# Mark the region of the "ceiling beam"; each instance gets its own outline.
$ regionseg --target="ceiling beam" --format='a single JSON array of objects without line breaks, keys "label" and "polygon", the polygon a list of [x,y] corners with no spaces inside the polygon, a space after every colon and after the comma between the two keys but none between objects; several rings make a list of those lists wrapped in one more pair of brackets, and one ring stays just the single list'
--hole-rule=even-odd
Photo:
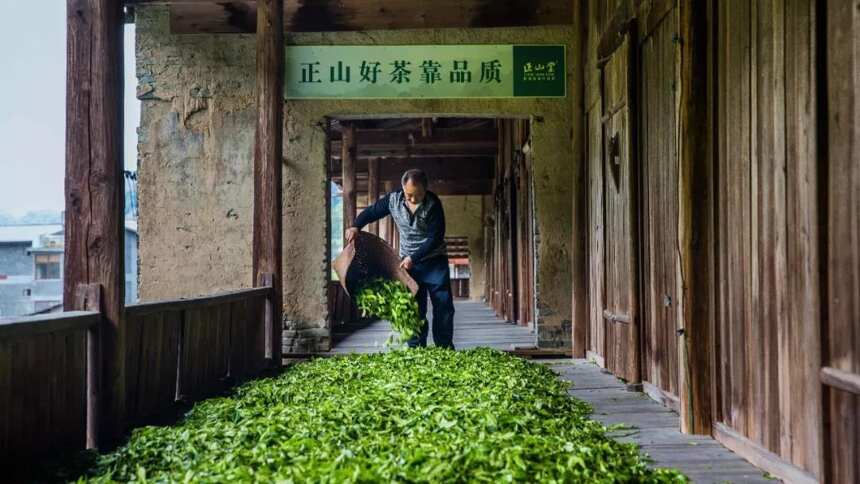
[{"label": "ceiling beam", "polygon": [[[425,171],[430,179],[449,179],[456,178],[473,179],[494,178],[495,157],[465,157],[463,158],[389,158],[382,160],[379,164],[379,177],[381,181],[392,181],[399,182],[402,175],[406,170],[416,168]],[[341,170],[341,164],[339,160],[332,160],[330,167],[330,175],[336,178],[340,176]],[[359,159],[356,164],[357,174],[368,174],[368,159]]]},{"label": "ceiling beam", "polygon": [[[357,145],[383,146],[408,144],[416,146],[425,145],[445,146],[467,144],[481,144],[495,147],[498,139],[498,130],[491,127],[478,129],[435,128],[430,136],[423,136],[420,130],[374,129],[355,129],[355,141]],[[339,140],[338,132],[333,132],[332,141]]]},{"label": "ceiling beam", "polygon": [[[375,150],[358,147],[355,156],[357,160],[378,158],[385,159],[433,159],[452,158],[456,159],[469,158],[478,158],[495,157],[496,153],[496,148],[490,148],[479,146],[465,146],[450,149],[446,151],[440,151],[431,147],[423,147],[415,148],[403,146],[386,149]],[[342,154],[338,151],[333,151],[330,156],[334,160],[340,160]],[[332,144],[332,149],[340,150],[340,143]]]},{"label": "ceiling beam", "polygon": [[[376,30],[503,27],[549,25],[569,25],[573,17],[573,2],[566,0],[340,0],[336,2],[319,0],[292,0],[284,3],[285,30],[289,32],[360,31]],[[171,31],[175,33],[254,33],[256,27],[241,20],[248,15],[256,16],[256,2],[252,0],[126,0],[126,5],[170,5]],[[240,9],[238,20],[230,10]]]},{"label": "ceiling beam", "polygon": [[[418,156],[426,157],[458,156],[495,156],[498,144],[496,129],[490,128],[469,130],[455,129],[434,129],[432,136],[422,137],[420,131],[370,129],[356,130],[356,154],[357,158],[378,157],[399,157],[406,158]],[[339,139],[331,139],[330,152],[335,160],[339,158],[341,144]]]},{"label": "ceiling beam", "polygon": [[[471,180],[431,180],[429,186],[429,190],[438,195],[448,196],[473,195],[491,195],[493,191],[494,179],[473,179]],[[366,194],[368,188],[367,179],[356,179],[356,188],[358,193],[362,194]],[[339,184],[339,180],[333,179],[332,181]]]}]

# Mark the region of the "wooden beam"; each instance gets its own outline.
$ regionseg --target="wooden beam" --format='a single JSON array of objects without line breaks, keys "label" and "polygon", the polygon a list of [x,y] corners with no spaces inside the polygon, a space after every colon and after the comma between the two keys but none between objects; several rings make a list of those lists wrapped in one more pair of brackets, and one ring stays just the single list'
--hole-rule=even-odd
[{"label": "wooden beam", "polygon": [[267,342],[266,355],[271,366],[281,366],[282,330],[281,318],[283,294],[282,287],[282,211],[283,115],[284,105],[282,96],[284,73],[283,4],[282,0],[259,0],[257,14],[256,58],[256,94],[257,118],[255,135],[253,239],[252,265],[254,286],[270,285],[272,290],[269,300],[269,309],[272,313],[272,324],[267,324]]},{"label": "wooden beam", "polygon": [[252,33],[256,32],[257,14],[257,7],[255,1],[223,1],[218,3],[210,2],[201,2],[171,5],[169,22],[172,33]]},{"label": "wooden beam", "polygon": [[86,374],[86,439],[85,444],[87,449],[98,449],[101,417],[100,409],[102,396],[101,391],[100,374],[102,369],[100,333],[101,327],[101,284],[83,284],[76,287],[75,310],[95,312],[99,314],[98,323],[88,327],[86,345],[87,349]]},{"label": "wooden beam", "polygon": [[25,338],[52,333],[76,332],[88,329],[98,324],[101,318],[97,312],[89,311],[70,311],[55,313],[49,313],[40,315],[17,317],[11,322],[0,324],[0,339],[7,340],[15,338]]},{"label": "wooden beam", "polygon": [[713,426],[712,404],[711,363],[713,356],[712,326],[715,322],[713,294],[715,271],[713,249],[714,234],[713,219],[714,204],[711,187],[714,177],[708,97],[708,21],[710,17],[704,3],[693,0],[681,0],[679,4],[680,34],[680,94],[678,104],[679,127],[678,214],[678,241],[680,264],[677,293],[682,297],[678,308],[683,334],[679,340],[679,388],[681,428],[685,433],[710,434]]},{"label": "wooden beam", "polygon": [[64,310],[74,311],[77,286],[98,283],[102,288],[102,364],[103,412],[102,429],[104,437],[111,439],[120,436],[124,416],[125,364],[123,312],[125,279],[123,209],[124,189],[122,159],[123,124],[122,119],[123,52],[122,37],[123,9],[121,0],[67,0],[66,152],[65,205]]},{"label": "wooden beam", "polygon": [[252,289],[240,289],[196,297],[173,299],[134,304],[127,306],[125,312],[126,316],[141,316],[168,311],[179,311],[191,309],[197,309],[234,302],[244,301],[256,297],[271,297],[272,287],[267,284],[261,284]]},{"label": "wooden beam", "polygon": [[[374,150],[363,148],[359,146],[353,156],[357,160],[365,160],[375,158],[386,160],[387,159],[408,158],[416,160],[428,158],[454,158],[495,157],[495,150],[480,146],[463,146],[458,149],[450,149],[440,150],[425,146],[416,148],[411,148],[407,146],[396,147],[382,150]],[[331,147],[331,158],[338,161],[341,157],[341,150],[339,142]]]},{"label": "wooden beam", "polygon": [[[398,185],[404,172],[415,168],[423,170],[431,181],[435,179],[449,179],[447,180],[493,178],[495,160],[490,157],[466,157],[462,158],[419,158],[359,159],[355,161],[356,176],[361,177],[369,172],[369,167],[372,162],[378,163],[378,176],[380,181],[391,181]],[[340,181],[342,169],[341,163],[338,158],[330,163],[331,169],[330,176],[334,179]]]},{"label": "wooden beam", "polygon": [[[368,160],[368,185],[367,189],[368,197],[367,204],[369,206],[376,202],[379,197],[379,159]],[[374,222],[369,225],[368,230],[375,235],[379,235],[378,222]]]},{"label": "wooden beam", "polygon": [[820,371],[820,376],[821,382],[827,385],[855,395],[860,395],[860,375],[832,367],[822,367]]},{"label": "wooden beam", "polygon": [[[405,130],[356,130],[355,144],[360,148],[356,152],[356,157],[412,157],[420,155],[427,156],[494,156],[497,148],[497,133],[493,130],[480,129],[476,130],[436,129],[430,137],[422,138],[421,133]],[[341,151],[341,139],[331,139],[331,152],[336,159]]]},{"label": "wooden beam", "polygon": [[734,452],[768,473],[786,482],[802,484],[816,484],[820,482],[814,476],[753,441],[726,425],[721,423],[714,423],[713,437],[730,450]]},{"label": "wooden beam", "polygon": [[[343,0],[336,2],[323,2],[315,0],[285,1],[284,28],[290,32],[361,31],[376,30],[451,28],[480,28],[548,25],[565,25],[570,23],[572,4],[566,0],[544,0],[501,2],[482,0],[387,0],[383,8],[367,0]],[[252,0],[125,0],[128,5],[155,4],[170,5],[171,32],[181,34],[210,33],[254,33],[254,23],[240,19],[254,15],[258,2]]]},{"label": "wooden beam", "polygon": [[421,133],[423,138],[427,138],[432,136],[433,130],[433,118],[421,118]]},{"label": "wooden beam", "polygon": [[[437,195],[449,196],[464,195],[489,195],[493,193],[494,180],[490,179],[470,179],[468,180],[431,180],[429,186],[429,190]],[[356,179],[355,186],[356,193],[367,193],[367,179]],[[344,197],[344,202],[346,201],[346,197]]]},{"label": "wooden beam", "polygon": [[[342,195],[343,199],[343,226],[345,230],[353,225],[357,212],[357,196],[355,174],[356,174],[355,161],[353,156],[355,148],[354,143],[354,127],[351,125],[345,125],[342,132],[343,138],[340,148],[342,164],[341,169],[342,174],[341,176],[343,191]],[[345,239],[343,244],[346,245]]]},{"label": "wooden beam", "polygon": [[[588,188],[586,176],[585,108],[584,104],[585,78],[583,69],[576,69],[574,73],[572,98],[573,112],[572,142],[574,154],[571,185],[572,205],[571,256],[572,285],[571,304],[572,338],[572,355],[577,358],[585,358],[588,345],[588,281],[589,280],[587,242],[590,232],[587,219],[588,199]],[[574,37],[576,45],[573,50],[574,65],[584,65],[582,58],[585,52],[586,35],[585,4],[581,3],[574,13]]]},{"label": "wooden beam", "polygon": [[626,35],[630,29],[631,23],[633,20],[633,15],[627,2],[620,2],[604,32],[601,34],[597,49],[597,55],[598,65],[602,66],[608,60],[612,53],[622,45]]},{"label": "wooden beam", "polygon": [[[388,129],[355,129],[355,138],[357,144],[373,148],[379,146],[386,147],[390,146],[413,145],[458,146],[466,144],[478,144],[496,147],[497,137],[497,131],[493,128],[468,129],[454,128],[437,128],[432,131],[429,136],[424,136],[420,130]],[[331,141],[336,141],[340,138],[334,137]]]},{"label": "wooden beam", "polygon": [[[388,244],[393,246],[394,238],[393,232],[395,229],[392,217],[389,216],[380,221],[380,237],[388,243]],[[381,181],[383,189],[383,193],[386,194],[393,192],[397,184],[391,181]]]}]

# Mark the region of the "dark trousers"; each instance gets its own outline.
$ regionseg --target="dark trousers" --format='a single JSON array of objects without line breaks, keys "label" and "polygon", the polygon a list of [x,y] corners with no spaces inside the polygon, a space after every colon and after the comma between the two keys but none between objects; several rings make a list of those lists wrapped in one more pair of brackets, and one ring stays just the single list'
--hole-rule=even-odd
[{"label": "dark trousers", "polygon": [[436,346],[454,349],[453,342],[453,328],[454,308],[447,257],[441,256],[415,264],[409,272],[418,284],[419,288],[416,296],[419,308],[419,315],[425,321],[419,334],[407,341],[408,347],[427,346],[428,326],[426,319],[428,295],[433,307],[433,339]]}]

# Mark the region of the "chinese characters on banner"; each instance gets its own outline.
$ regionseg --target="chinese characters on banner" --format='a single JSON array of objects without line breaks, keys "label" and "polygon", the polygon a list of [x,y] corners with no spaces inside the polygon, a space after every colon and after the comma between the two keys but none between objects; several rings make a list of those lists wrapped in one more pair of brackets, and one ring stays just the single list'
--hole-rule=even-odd
[{"label": "chinese characters on banner", "polygon": [[285,94],[287,98],[394,98],[565,97],[566,78],[564,46],[468,45],[457,46],[445,45],[411,46],[291,46],[287,48]]}]

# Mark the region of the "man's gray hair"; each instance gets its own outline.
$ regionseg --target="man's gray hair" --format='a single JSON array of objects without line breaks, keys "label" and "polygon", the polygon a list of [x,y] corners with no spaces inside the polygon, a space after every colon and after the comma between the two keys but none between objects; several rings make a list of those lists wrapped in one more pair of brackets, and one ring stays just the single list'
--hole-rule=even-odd
[{"label": "man's gray hair", "polygon": [[403,175],[401,179],[401,183],[404,187],[409,181],[420,184],[426,189],[428,188],[428,178],[426,174],[423,170],[419,169],[408,169]]}]

